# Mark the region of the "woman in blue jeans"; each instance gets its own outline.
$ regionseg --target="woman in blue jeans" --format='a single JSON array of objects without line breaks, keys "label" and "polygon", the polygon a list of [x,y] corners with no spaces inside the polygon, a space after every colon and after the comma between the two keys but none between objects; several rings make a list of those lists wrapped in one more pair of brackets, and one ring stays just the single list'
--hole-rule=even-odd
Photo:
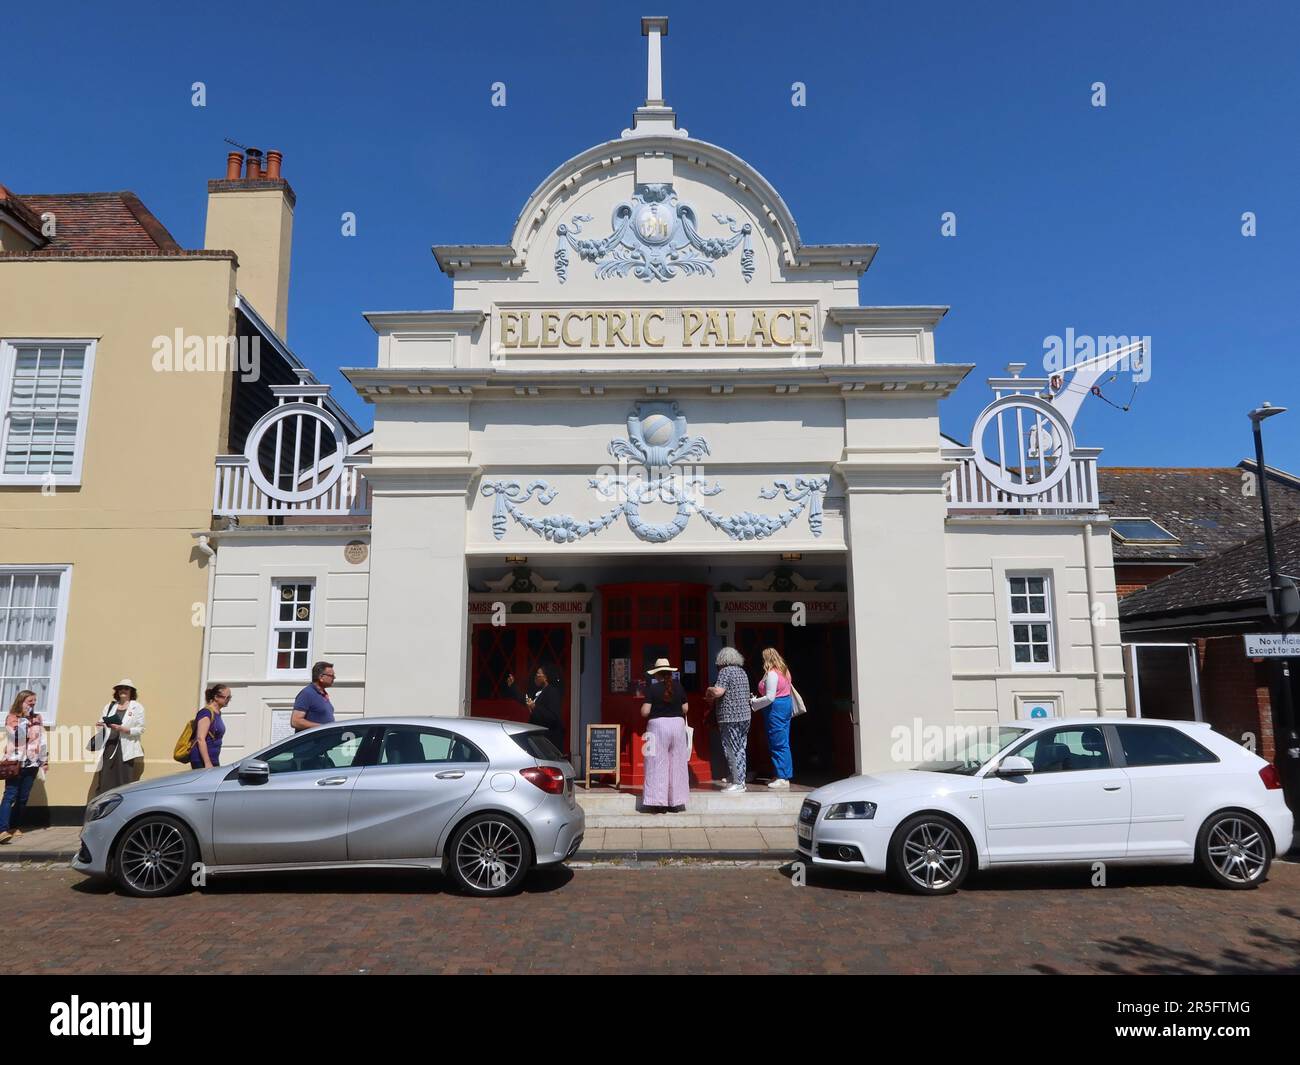
[{"label": "woman in blue jeans", "polygon": [[770,753],[774,769],[774,779],[766,785],[772,789],[788,789],[793,773],[793,766],[789,740],[790,726],[793,714],[793,702],[789,669],[779,652],[774,648],[765,648],[762,653],[764,677],[759,686],[759,695],[751,698],[751,710],[763,711]]},{"label": "woman in blue jeans", "polygon": [[18,692],[5,721],[7,746],[3,761],[17,764],[17,773],[5,780],[3,797],[0,801],[0,844],[6,844],[22,834],[19,824],[25,811],[35,781],[48,762],[48,749],[40,716],[35,712],[36,696],[32,690],[23,690]]}]

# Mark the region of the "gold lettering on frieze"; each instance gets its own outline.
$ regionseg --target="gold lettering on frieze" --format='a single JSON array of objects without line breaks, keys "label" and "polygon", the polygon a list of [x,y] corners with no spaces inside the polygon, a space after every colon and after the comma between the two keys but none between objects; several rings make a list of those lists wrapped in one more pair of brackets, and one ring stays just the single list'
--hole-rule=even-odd
[{"label": "gold lettering on frieze", "polygon": [[709,349],[735,351],[754,349],[817,348],[819,341],[815,308],[776,305],[764,307],[652,307],[593,309],[562,308],[498,309],[497,314],[498,343],[502,349],[613,351],[652,348]]}]

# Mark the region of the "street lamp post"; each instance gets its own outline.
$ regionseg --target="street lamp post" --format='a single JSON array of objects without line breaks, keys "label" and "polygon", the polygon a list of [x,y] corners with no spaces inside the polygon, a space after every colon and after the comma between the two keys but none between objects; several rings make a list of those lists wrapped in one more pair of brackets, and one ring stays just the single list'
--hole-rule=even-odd
[{"label": "street lamp post", "polygon": [[[1252,423],[1256,456],[1258,489],[1261,502],[1269,580],[1268,604],[1271,615],[1280,616],[1283,593],[1283,585],[1278,566],[1273,532],[1261,427],[1262,422],[1268,418],[1286,411],[1285,407],[1275,407],[1267,402],[1248,413]],[[1283,657],[1280,661],[1281,680],[1276,719],[1282,725],[1284,744],[1289,761],[1290,777],[1296,792],[1300,793],[1297,769],[1300,758],[1300,739],[1297,735],[1295,726],[1289,660]]]}]

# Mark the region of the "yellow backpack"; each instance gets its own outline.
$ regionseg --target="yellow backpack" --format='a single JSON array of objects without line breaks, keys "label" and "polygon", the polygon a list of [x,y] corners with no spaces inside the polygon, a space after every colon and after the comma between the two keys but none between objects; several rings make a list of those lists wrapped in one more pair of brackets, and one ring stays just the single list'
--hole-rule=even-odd
[{"label": "yellow backpack", "polygon": [[196,722],[199,710],[184,726],[174,748],[173,757],[176,762],[187,764],[191,761],[191,756],[197,732]]}]

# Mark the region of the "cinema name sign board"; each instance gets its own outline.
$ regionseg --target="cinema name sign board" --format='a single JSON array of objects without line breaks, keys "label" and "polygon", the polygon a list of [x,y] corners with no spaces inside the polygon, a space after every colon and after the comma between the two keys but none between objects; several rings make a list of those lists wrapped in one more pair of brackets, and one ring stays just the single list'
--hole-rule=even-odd
[{"label": "cinema name sign board", "polygon": [[739,352],[762,350],[777,352],[821,350],[816,303],[751,306],[657,305],[615,308],[607,305],[582,307],[548,306],[512,307],[500,306],[494,311],[495,349],[507,351],[539,351],[588,352],[725,350]]}]

